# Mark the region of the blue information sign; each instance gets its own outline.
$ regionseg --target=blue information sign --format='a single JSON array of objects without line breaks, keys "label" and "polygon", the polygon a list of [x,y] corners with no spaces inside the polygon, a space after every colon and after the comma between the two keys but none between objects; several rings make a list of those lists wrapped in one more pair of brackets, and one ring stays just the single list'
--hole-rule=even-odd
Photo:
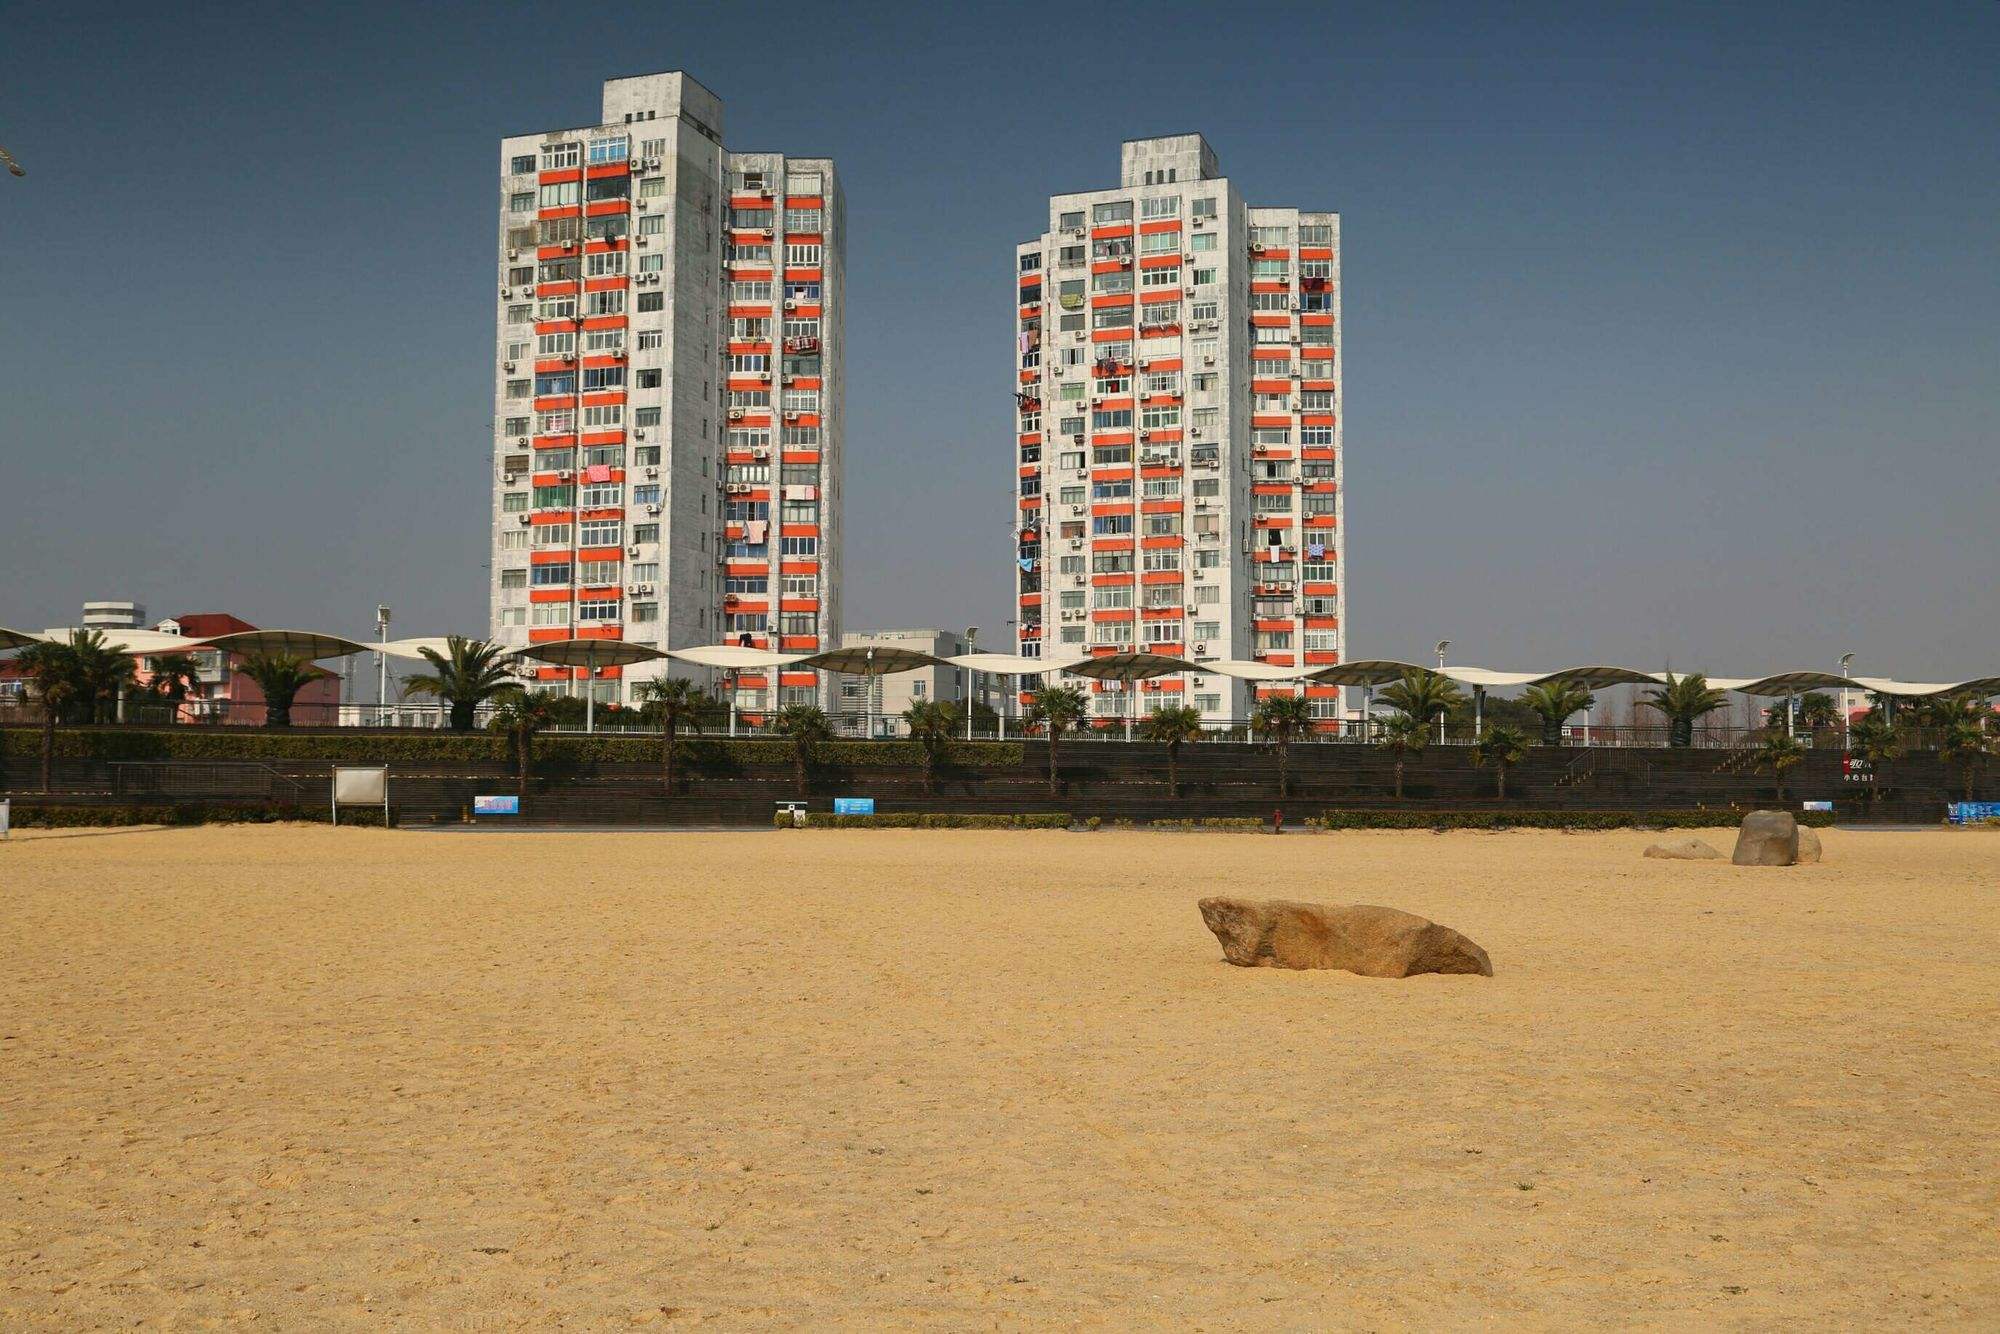
[{"label": "blue information sign", "polygon": [[834,799],[834,814],[839,815],[871,815],[875,813],[875,802],[874,798],[841,797]]},{"label": "blue information sign", "polygon": [[518,795],[474,795],[472,808],[474,815],[518,815],[520,811]]},{"label": "blue information sign", "polygon": [[1950,804],[1949,821],[1954,824],[1982,823],[1989,820],[2000,820],[2000,802],[1955,802]]}]

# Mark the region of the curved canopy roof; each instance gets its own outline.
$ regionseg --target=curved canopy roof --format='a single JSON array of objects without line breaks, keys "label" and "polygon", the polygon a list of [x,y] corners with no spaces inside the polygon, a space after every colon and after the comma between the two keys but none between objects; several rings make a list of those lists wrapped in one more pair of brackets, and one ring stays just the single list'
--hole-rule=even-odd
[{"label": "curved canopy roof", "polygon": [[996,653],[972,653],[950,657],[944,660],[955,666],[977,672],[1016,675],[1040,675],[1060,669],[1064,664],[1058,661]]},{"label": "curved canopy roof", "polygon": [[531,658],[557,666],[597,668],[628,665],[666,658],[668,654],[654,647],[633,641],[595,638],[573,639],[531,644],[513,651],[513,656]]},{"label": "curved canopy roof", "polygon": [[1421,665],[1393,660],[1357,660],[1308,672],[1304,679],[1330,684],[1371,686],[1399,680],[1406,674],[1428,670]]},{"label": "curved canopy roof", "polygon": [[[371,647],[392,657],[423,661],[426,648],[449,660],[451,636],[426,636],[392,640]],[[477,637],[462,637],[475,644],[485,642]]]},{"label": "curved canopy roof", "polygon": [[1108,654],[1071,663],[1059,668],[1066,674],[1102,680],[1128,682],[1195,670],[1196,664],[1187,659],[1143,652]]},{"label": "curved canopy roof", "polygon": [[669,650],[667,654],[671,658],[696,665],[729,670],[758,669],[789,666],[802,660],[804,655],[783,653],[728,644],[719,644]]},{"label": "curved canopy roof", "polygon": [[948,665],[947,661],[920,650],[891,646],[852,646],[832,649],[799,658],[798,665],[806,668],[852,675],[876,676],[915,670],[930,666]]},{"label": "curved canopy roof", "polygon": [[39,634],[0,626],[0,651],[6,651],[32,644],[45,641],[43,636]]},{"label": "curved canopy roof", "polygon": [[[237,653],[315,659],[344,656],[370,650],[370,645],[339,636],[308,631],[261,629],[235,632],[205,639],[178,640],[185,648],[210,647]],[[135,652],[161,652],[165,649],[130,649]]]},{"label": "curved canopy roof", "polygon": [[1216,674],[1243,680],[1259,681],[1298,680],[1302,674],[1300,669],[1261,662],[1254,660],[1212,659],[1194,662],[1190,666],[1191,671]]},{"label": "curved canopy roof", "polygon": [[1558,681],[1572,683],[1587,689],[1597,689],[1621,684],[1644,685],[1660,685],[1665,683],[1663,675],[1627,667],[1601,664],[1567,667],[1535,676],[1528,684],[1544,684]]}]

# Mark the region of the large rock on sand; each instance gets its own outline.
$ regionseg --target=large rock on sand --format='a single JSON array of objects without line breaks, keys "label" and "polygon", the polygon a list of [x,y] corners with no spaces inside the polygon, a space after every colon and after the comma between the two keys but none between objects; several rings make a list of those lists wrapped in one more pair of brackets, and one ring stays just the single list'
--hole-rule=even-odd
[{"label": "large rock on sand", "polygon": [[1459,932],[1397,909],[1366,905],[1325,905],[1277,900],[1265,901],[1210,897],[1198,903],[1204,922],[1221,942],[1226,960],[1234,965],[1311,969],[1341,969],[1369,977],[1400,978],[1425,973],[1494,974],[1487,953]]},{"label": "large rock on sand", "polygon": [[1752,811],[1742,820],[1732,858],[1733,864],[1741,866],[1789,866],[1797,862],[1799,849],[1799,831],[1795,818],[1787,811]]},{"label": "large rock on sand", "polygon": [[1701,840],[1691,837],[1678,837],[1663,840],[1646,848],[1643,854],[1645,858],[1688,860],[1722,859],[1723,853]]},{"label": "large rock on sand", "polygon": [[1800,825],[1797,830],[1798,837],[1796,864],[1800,865],[1815,864],[1821,860],[1821,842],[1815,831],[1811,827]]}]

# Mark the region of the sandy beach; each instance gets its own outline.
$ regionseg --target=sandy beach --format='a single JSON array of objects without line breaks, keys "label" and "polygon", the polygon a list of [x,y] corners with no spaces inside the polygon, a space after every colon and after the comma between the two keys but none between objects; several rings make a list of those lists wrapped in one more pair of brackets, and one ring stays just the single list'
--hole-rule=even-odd
[{"label": "sandy beach", "polygon": [[[1648,834],[1248,834],[1022,833],[461,834],[264,827],[22,834],[0,846],[0,1325],[60,1329],[253,1321],[270,1328],[605,1325],[1310,1328],[2000,1324],[2000,834],[1829,831],[1824,865],[1776,870],[1641,860]],[[1459,928],[1490,951],[1498,976],[1386,980],[1227,966],[1193,906],[1207,892],[1395,905]]]}]

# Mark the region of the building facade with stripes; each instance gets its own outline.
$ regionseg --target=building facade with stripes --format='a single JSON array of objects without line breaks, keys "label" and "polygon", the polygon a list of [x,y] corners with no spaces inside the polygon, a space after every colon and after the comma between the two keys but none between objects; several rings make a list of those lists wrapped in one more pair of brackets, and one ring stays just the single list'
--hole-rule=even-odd
[{"label": "building facade with stripes", "polygon": [[[1015,387],[1017,644],[1022,655],[1064,659],[1129,650],[1313,668],[1338,664],[1344,651],[1345,607],[1341,419],[1339,219],[1333,212],[1249,206],[1200,134],[1126,141],[1117,188],[1051,196],[1044,233],[1016,249]],[[1318,714],[1339,715],[1339,686],[1257,685],[1195,670],[1131,686],[1097,683],[1091,711],[1109,717],[1187,702],[1212,719],[1244,716],[1258,692],[1306,690]]]},{"label": "building facade with stripes", "polygon": [[[839,645],[843,387],[844,203],[831,160],[725,148],[721,100],[685,73],[672,72],[606,80],[597,123],[506,137],[500,143],[490,605],[492,638],[509,646],[575,637],[631,638],[662,649],[722,641],[803,653]],[[743,674],[733,682],[746,709],[820,700],[815,678]],[[631,701],[635,685],[663,667],[601,668],[593,687],[601,701]],[[541,679],[562,684],[572,669],[540,667]]]}]

